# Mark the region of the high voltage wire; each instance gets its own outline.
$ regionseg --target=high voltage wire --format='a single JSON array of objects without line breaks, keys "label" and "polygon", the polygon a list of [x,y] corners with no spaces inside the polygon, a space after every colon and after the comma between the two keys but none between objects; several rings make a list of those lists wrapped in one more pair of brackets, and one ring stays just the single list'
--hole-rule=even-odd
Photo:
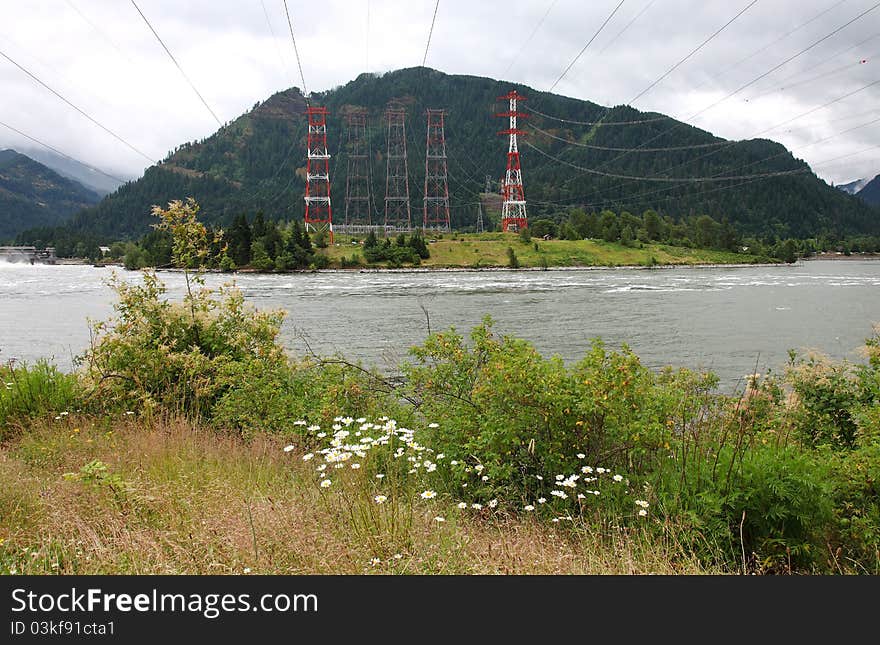
[{"label": "high voltage wire", "polygon": [[132,59],[119,47],[113,39],[112,39],[80,10],[74,3],[72,0],[66,0],[67,3],[80,17],[84,21],[108,43],[122,56],[127,59],[131,63],[133,63]]},{"label": "high voltage wire", "polygon": [[439,6],[440,0],[436,0],[435,6],[432,19],[422,63],[423,68],[425,66],[433,32],[438,10]]},{"label": "high voltage wire", "polygon": [[156,31],[150,22],[138,6],[135,0],[131,0],[131,2],[164,50],[188,84],[217,123],[222,126],[222,123],[182,68]]},{"label": "high voltage wire", "polygon": [[[546,114],[530,107],[527,111],[545,118],[564,123],[578,125],[583,125],[592,126],[596,125],[611,126],[623,126],[650,123],[670,120],[673,118],[668,116],[663,116],[655,118],[626,121],[610,122],[601,120],[597,121],[580,121],[560,118]],[[608,108],[608,113],[612,110]]]},{"label": "high voltage wire", "polygon": [[871,7],[798,52],[783,61],[762,74],[741,86],[721,99],[713,103],[687,118],[687,121],[691,121],[705,112],[732,97],[753,84],[809,51],[829,38],[833,36],[874,10],[880,7],[880,3],[876,3]]},{"label": "high voltage wire", "polygon": [[508,73],[544,23],[554,7],[557,4],[558,0],[553,0],[550,4],[545,12],[519,50],[502,74],[503,77]]},{"label": "high voltage wire", "polygon": [[298,52],[293,27],[287,3],[287,0],[283,0],[283,3],[291,37],[295,54],[296,60],[300,75],[303,87],[302,92],[307,104],[309,104],[308,94],[300,58]]},{"label": "high voltage wire", "polygon": [[260,0],[264,16],[270,33],[283,70],[286,76],[289,72],[289,71],[283,57],[273,28],[272,27],[271,22],[264,0]]},{"label": "high voltage wire", "polygon": [[558,84],[566,75],[574,65],[580,58],[595,39],[613,17],[622,5],[625,0],[621,0],[615,8],[589,40],[577,55],[569,64],[562,73],[547,91],[552,92]]},{"label": "high voltage wire", "polygon": [[705,81],[693,89],[697,90],[713,80],[716,80],[722,77],[745,62],[764,52],[773,45],[781,41],[805,27],[832,10],[849,0],[839,0],[835,4],[815,15],[804,23],[802,23],[774,40],[743,58],[738,61],[719,74]]},{"label": "high voltage wire", "polygon": [[4,122],[0,121],[0,125],[37,144],[52,151],[57,154],[86,168],[92,171],[103,175],[123,184],[127,183],[128,181],[99,169],[83,162],[42,141]]},{"label": "high voltage wire", "polygon": [[848,69],[852,67],[868,63],[868,59],[859,59],[861,60],[834,69],[819,75],[787,85],[773,88],[752,96],[743,100],[750,102],[767,95],[777,92],[786,90],[824,78]]},{"label": "high voltage wire", "polygon": [[645,13],[649,10],[656,0],[650,0],[650,2],[639,12],[614,36],[606,44],[599,52],[599,55],[603,54],[620,36],[624,33]]},{"label": "high voltage wire", "polygon": [[741,16],[757,3],[758,0],[752,0],[748,5],[741,10],[731,19],[683,58],[676,63],[663,74],[628,102],[633,103],[652,89],[676,69],[704,47]]},{"label": "high voltage wire", "polygon": [[599,146],[587,144],[556,136],[549,132],[535,126],[531,126],[532,129],[550,138],[573,146],[604,151],[621,152],[632,152],[649,153],[664,152],[706,148],[722,146],[729,142],[723,141],[709,143],[653,148],[632,148],[610,147]]},{"label": "high voltage wire", "polygon": [[705,177],[692,177],[680,178],[653,176],[634,176],[603,172],[577,165],[546,153],[528,142],[523,143],[543,156],[588,174],[593,174],[607,177],[632,181],[640,181],[670,183],[700,183],[716,181],[748,179],[759,177],[779,176],[802,173],[804,170],[790,171],[783,171],[743,176],[731,176],[719,177],[715,176]]},{"label": "high voltage wire", "polygon": [[99,122],[90,115],[41,80],[6,54],[0,49],[0,55],[7,60],[37,83],[54,95],[87,119],[126,146],[130,149],[154,164],[159,163],[131,144],[123,138]]}]

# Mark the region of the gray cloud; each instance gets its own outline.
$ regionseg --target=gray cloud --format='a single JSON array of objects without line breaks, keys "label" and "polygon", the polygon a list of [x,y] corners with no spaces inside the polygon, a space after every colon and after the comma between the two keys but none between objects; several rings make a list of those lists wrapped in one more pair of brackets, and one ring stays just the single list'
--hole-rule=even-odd
[{"label": "gray cloud", "polygon": [[[0,48],[112,130],[157,160],[181,142],[210,136],[217,125],[186,84],[129,2],[114,0],[0,1]],[[294,85],[301,86],[281,0],[264,0],[274,39],[259,0],[139,0],[139,5],[220,119],[231,120],[274,92]],[[472,2],[441,0],[427,65],[445,72],[500,77],[515,58],[506,79],[547,90],[619,1],[558,0],[525,51],[522,45],[553,0]],[[819,39],[875,4],[872,0],[762,0],[635,104],[636,108],[666,113],[685,120]],[[658,0],[614,42],[609,41],[651,0],[629,0],[554,91],[611,106],[628,102],[749,2]],[[421,64],[434,5],[433,0],[289,1],[308,90],[320,91],[345,83],[364,71],[384,71]],[[880,7],[765,78],[702,114],[692,123],[726,138],[748,138],[880,79]],[[864,150],[880,144],[880,122],[811,144],[880,117],[879,84],[761,135],[782,142],[827,181],[837,183],[880,173],[880,150]],[[115,173],[138,177],[148,163],[78,114],[0,58],[0,119],[85,161]],[[740,65],[733,65],[832,6],[823,16]],[[0,146],[31,146],[0,126]],[[86,22],[71,3],[93,22]]]}]

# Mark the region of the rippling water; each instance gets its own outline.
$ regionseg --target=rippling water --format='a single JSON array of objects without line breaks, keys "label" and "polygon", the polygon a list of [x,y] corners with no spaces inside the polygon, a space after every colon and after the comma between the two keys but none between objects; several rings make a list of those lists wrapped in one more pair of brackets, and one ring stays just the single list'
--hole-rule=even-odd
[{"label": "rippling water", "polygon": [[[490,313],[498,330],[531,340],[544,355],[558,354],[568,361],[580,359],[593,337],[600,336],[612,347],[627,342],[651,368],[671,365],[714,370],[730,390],[744,374],[784,366],[788,349],[817,349],[838,358],[856,358],[854,351],[880,319],[880,261],[816,260],[791,266],[520,271],[430,272],[325,272],[314,274],[240,275],[235,278],[248,300],[257,307],[281,307],[289,313],[282,329],[282,340],[292,352],[344,353],[348,357],[387,369],[406,356],[407,348],[425,338],[428,312],[432,331],[453,326],[464,332]],[[87,318],[104,319],[112,313],[113,294],[103,283],[112,271],[88,266],[40,266],[0,264],[0,359],[50,357],[67,369],[89,343]],[[172,298],[183,295],[183,277],[178,273],[162,273]],[[229,276],[209,276],[209,284],[222,284]],[[138,279],[138,273],[122,271],[126,280]]]}]

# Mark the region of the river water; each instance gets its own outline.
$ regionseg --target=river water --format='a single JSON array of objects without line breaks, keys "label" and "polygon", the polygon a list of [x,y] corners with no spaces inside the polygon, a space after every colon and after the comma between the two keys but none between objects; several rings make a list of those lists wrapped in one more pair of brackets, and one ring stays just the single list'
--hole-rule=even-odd
[{"label": "river water", "polygon": [[[816,349],[836,358],[859,359],[856,351],[880,319],[880,260],[813,260],[789,266],[519,271],[379,272],[332,272],[274,275],[241,274],[234,278],[250,303],[261,308],[284,308],[288,313],[280,337],[291,353],[343,353],[347,358],[390,371],[427,332],[426,310],[433,331],[454,326],[465,333],[488,313],[496,320],[496,330],[530,340],[544,355],[558,354],[571,363],[582,357],[593,337],[602,337],[610,347],[627,343],[652,369],[670,365],[712,370],[720,376],[724,391],[735,388],[745,374],[784,367],[788,349]],[[67,370],[89,343],[88,317],[99,321],[112,314],[113,292],[104,284],[113,269],[87,266],[0,264],[0,360],[50,358]],[[183,275],[167,271],[161,275],[175,299],[183,294]],[[215,286],[229,280],[230,276],[211,275],[207,282]],[[138,273],[118,270],[128,280],[140,279]]]}]

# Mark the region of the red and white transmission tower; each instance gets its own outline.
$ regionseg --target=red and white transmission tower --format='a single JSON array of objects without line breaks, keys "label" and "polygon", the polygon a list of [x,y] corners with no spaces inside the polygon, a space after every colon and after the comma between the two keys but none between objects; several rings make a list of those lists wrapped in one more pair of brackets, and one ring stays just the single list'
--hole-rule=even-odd
[{"label": "red and white transmission tower", "polygon": [[329,161],[330,157],[327,146],[327,133],[326,124],[327,108],[308,106],[307,177],[305,195],[305,230],[319,233],[325,230],[329,231],[329,242],[333,243],[333,230],[330,192]]},{"label": "red and white transmission tower", "polygon": [[446,231],[450,230],[448,179],[444,124],[444,109],[427,109],[427,127],[423,226],[425,230],[430,229]]},{"label": "red and white transmission tower", "polygon": [[527,226],[526,203],[524,195],[520,157],[517,142],[518,135],[525,135],[525,132],[517,128],[517,118],[527,115],[517,111],[517,102],[527,100],[513,89],[508,95],[498,98],[509,102],[509,111],[496,114],[496,116],[509,118],[509,128],[498,133],[509,136],[509,146],[506,172],[502,184],[502,232],[515,232]]},{"label": "red and white transmission tower", "polygon": [[357,227],[369,226],[371,222],[371,187],[369,167],[370,162],[367,147],[366,122],[366,111],[358,110],[348,114],[347,120],[348,130],[347,168],[344,231],[353,233]]},{"label": "red and white transmission tower", "polygon": [[391,106],[385,111],[387,127],[385,214],[384,224],[386,231],[411,231],[411,218],[405,124],[406,113],[404,108]]}]

